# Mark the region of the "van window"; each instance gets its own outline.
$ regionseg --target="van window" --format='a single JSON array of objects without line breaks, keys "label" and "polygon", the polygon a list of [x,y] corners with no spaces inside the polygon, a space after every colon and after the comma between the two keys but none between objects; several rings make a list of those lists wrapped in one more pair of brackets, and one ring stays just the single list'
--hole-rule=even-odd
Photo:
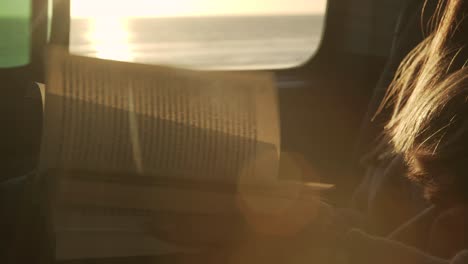
[{"label": "van window", "polygon": [[292,67],[305,62],[315,53],[319,46],[323,29],[326,0],[287,0],[174,0],[71,0],[70,51],[75,54],[115,60],[153,64],[166,64],[201,69],[272,69]]},{"label": "van window", "polygon": [[0,68],[7,68],[27,65],[30,61],[30,27],[31,5],[31,0],[2,0],[0,3],[0,60]]}]

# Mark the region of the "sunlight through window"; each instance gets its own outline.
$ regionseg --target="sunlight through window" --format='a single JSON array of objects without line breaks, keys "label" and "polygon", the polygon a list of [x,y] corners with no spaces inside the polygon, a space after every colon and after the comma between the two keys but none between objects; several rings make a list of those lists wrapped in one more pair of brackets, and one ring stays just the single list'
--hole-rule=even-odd
[{"label": "sunlight through window", "polygon": [[324,22],[326,0],[216,0],[71,0],[70,52],[79,55],[139,63],[167,65],[209,70],[264,69],[285,68],[300,65],[310,59],[317,50],[321,41]]},{"label": "sunlight through window", "polygon": [[119,17],[102,17],[93,19],[91,23],[88,39],[92,44],[95,56],[99,58],[123,61],[133,61],[134,57],[131,50],[129,42],[129,32],[127,28],[127,22],[125,18]]}]

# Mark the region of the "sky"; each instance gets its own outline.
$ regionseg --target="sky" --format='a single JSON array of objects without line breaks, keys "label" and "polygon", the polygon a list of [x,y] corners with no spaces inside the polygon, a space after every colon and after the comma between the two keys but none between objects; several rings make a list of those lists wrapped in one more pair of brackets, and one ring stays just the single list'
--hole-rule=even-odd
[{"label": "sky", "polygon": [[126,16],[129,17],[194,16],[213,15],[260,15],[283,14],[299,14],[324,13],[326,0],[71,0],[71,13],[72,17]]}]

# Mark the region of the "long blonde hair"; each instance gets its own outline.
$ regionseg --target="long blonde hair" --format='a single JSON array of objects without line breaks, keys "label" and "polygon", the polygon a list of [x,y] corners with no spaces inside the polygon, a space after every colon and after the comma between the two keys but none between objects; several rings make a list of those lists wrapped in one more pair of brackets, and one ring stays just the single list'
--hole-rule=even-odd
[{"label": "long blonde hair", "polygon": [[431,21],[428,35],[402,62],[391,85],[379,108],[378,113],[385,108],[392,108],[392,115],[385,128],[385,133],[394,148],[395,152],[403,154],[410,168],[410,178],[423,184],[426,188],[426,196],[435,201],[446,200],[454,198],[468,201],[468,167],[464,168],[464,163],[468,164],[468,69],[466,65],[468,54],[465,46],[468,35],[466,0],[446,0],[439,2],[434,15]]}]

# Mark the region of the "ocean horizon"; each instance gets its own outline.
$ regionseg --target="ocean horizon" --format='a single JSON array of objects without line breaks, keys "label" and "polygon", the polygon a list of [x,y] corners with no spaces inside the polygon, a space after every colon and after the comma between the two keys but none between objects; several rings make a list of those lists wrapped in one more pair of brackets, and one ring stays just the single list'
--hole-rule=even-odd
[{"label": "ocean horizon", "polygon": [[315,15],[296,16],[194,17],[160,18],[139,18],[117,19],[102,18],[90,19],[72,19],[70,34],[70,51],[75,54],[87,56],[149,64],[158,64],[200,69],[247,69],[280,68],[292,67],[305,62],[312,56],[319,47],[323,28],[323,16]]}]

